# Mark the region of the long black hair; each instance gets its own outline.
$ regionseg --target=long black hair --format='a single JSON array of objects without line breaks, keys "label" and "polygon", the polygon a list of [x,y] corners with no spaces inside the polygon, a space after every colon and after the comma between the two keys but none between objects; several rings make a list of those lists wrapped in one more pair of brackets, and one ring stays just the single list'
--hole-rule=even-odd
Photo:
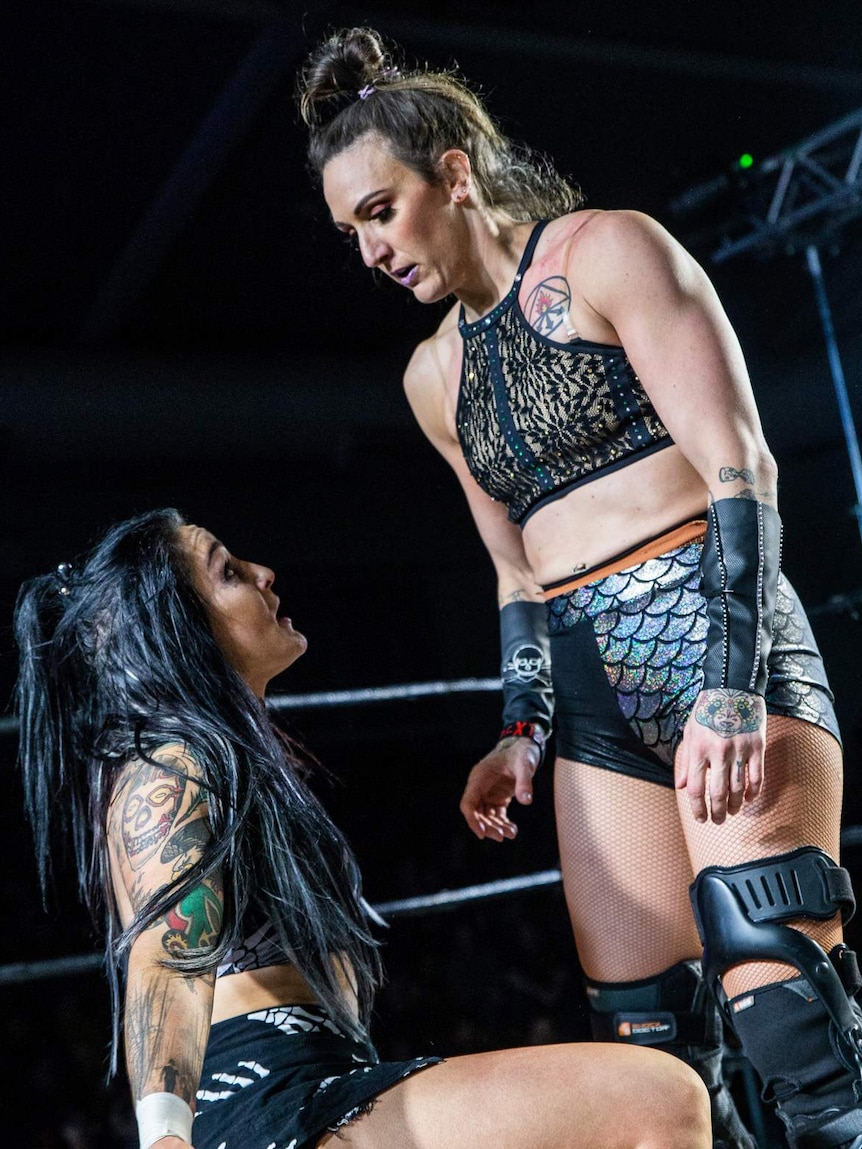
[{"label": "long black hair", "polygon": [[[361,896],[357,865],[346,842],[303,781],[308,765],[297,746],[273,726],[261,703],[225,659],[214,638],[177,532],[185,520],[172,508],[141,515],[112,528],[82,561],[28,581],[20,590],[15,612],[15,633],[21,658],[16,697],[20,729],[20,761],[43,892],[50,873],[54,823],[71,838],[81,895],[95,920],[103,920],[113,1005],[115,1067],[120,1018],[118,970],[134,938],[218,867],[225,890],[225,918],[217,946],[166,959],[165,964],[189,974],[212,970],[238,941],[243,917],[249,908],[271,920],[287,959],[296,965],[320,1000],[350,1033],[364,1039],[380,965]],[[107,812],[117,771],[134,756],[148,761],[159,745],[181,742],[200,767],[213,835],[199,863],[153,897],[123,931],[112,891],[106,835]],[[338,977],[344,961],[353,974],[359,1005],[359,1022],[353,1016]]]},{"label": "long black hair", "polygon": [[519,222],[558,217],[582,206],[581,191],[560,175],[549,160],[507,138],[494,122],[477,95],[451,72],[400,66],[377,32],[369,28],[352,28],[335,33],[313,51],[299,78],[298,92],[301,114],[309,130],[309,166],[319,179],[327,162],[370,132],[384,141],[394,157],[432,184],[440,181],[439,159],[450,147],[462,149],[470,158],[474,182],[486,207],[503,211]]}]

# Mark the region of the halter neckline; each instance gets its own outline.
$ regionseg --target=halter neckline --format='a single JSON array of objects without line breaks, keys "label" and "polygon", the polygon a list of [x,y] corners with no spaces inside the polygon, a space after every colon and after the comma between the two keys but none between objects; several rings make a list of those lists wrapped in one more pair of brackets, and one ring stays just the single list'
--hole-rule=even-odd
[{"label": "halter neckline", "polygon": [[508,292],[492,310],[472,323],[466,321],[463,302],[460,306],[458,324],[461,335],[466,339],[488,328],[507,310],[511,307],[516,297],[524,274],[530,265],[538,241],[548,221],[540,220],[535,225],[531,232],[521,258],[512,284]]}]

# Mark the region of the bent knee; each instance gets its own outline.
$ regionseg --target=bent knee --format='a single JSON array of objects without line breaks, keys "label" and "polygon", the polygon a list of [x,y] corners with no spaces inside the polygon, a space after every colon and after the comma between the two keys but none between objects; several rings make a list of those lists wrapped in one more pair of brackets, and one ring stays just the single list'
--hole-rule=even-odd
[{"label": "bent knee", "polygon": [[644,1130],[644,1134],[636,1149],[710,1149],[712,1143],[710,1101],[706,1086],[694,1070],[669,1054],[665,1054],[655,1080],[655,1101],[654,1122],[651,1128]]}]

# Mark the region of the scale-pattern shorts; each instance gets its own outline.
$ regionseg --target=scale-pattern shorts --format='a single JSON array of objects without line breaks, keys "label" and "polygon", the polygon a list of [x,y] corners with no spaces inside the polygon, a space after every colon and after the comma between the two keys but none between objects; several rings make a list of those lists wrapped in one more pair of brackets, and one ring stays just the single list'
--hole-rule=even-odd
[{"label": "scale-pattern shorts", "polygon": [[213,1024],[202,1073],[193,1130],[194,1149],[312,1149],[327,1131],[333,1131],[370,1111],[377,1095],[413,1073],[439,1062],[441,1058],[427,1057],[395,1062],[380,1062],[373,1047],[353,1040],[318,1006],[288,1005],[255,1012]]},{"label": "scale-pattern shorts", "polygon": [[[673,758],[687,719],[701,689],[707,630],[706,603],[699,589],[701,544],[698,540],[549,599],[548,613],[555,706],[556,752],[560,757],[612,770],[667,786],[673,786]],[[790,715],[823,728],[841,740],[821,656],[803,609],[790,583],[780,576],[765,699],[768,714]]]}]

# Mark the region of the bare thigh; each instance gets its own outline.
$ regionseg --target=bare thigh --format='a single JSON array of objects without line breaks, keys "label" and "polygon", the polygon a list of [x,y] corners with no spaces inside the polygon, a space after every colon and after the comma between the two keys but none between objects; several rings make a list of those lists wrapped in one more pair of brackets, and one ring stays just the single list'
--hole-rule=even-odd
[{"label": "bare thigh", "polygon": [[673,789],[592,766],[558,758],[555,768],[555,796],[560,855],[566,897],[582,968],[589,977],[601,981],[630,981],[652,976],[678,962],[699,957],[701,950],[687,892],[694,877]]},{"label": "bare thigh", "polygon": [[413,1075],[381,1094],[371,1112],[321,1140],[321,1149],[590,1149],[710,1149],[709,1104],[703,1085],[688,1067],[666,1054],[636,1047],[574,1044],[515,1049],[454,1058]]},{"label": "bare thigh", "polygon": [[[722,824],[696,823],[684,792],[679,793],[680,816],[695,872],[711,865],[733,865],[787,852],[804,845],[818,846],[838,862],[843,775],[841,750],[836,740],[823,729],[796,719],[771,714],[768,719],[763,793]],[[741,966],[722,979],[731,996],[790,975],[795,971],[774,963]],[[842,940],[840,915],[826,922],[800,919],[792,924],[816,940],[827,951]]]}]

